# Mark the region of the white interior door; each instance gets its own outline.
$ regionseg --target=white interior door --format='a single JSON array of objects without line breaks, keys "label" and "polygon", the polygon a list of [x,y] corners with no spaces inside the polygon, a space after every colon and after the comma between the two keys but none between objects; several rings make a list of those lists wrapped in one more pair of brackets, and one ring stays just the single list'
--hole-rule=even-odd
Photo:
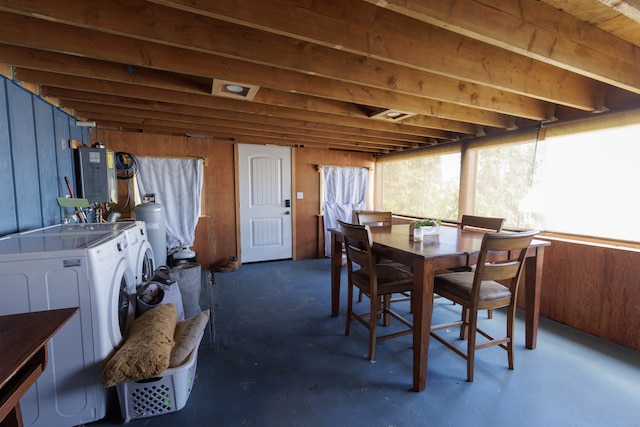
[{"label": "white interior door", "polygon": [[291,151],[289,147],[281,147],[246,144],[238,144],[240,208],[241,262],[252,262],[292,258],[291,160]]}]

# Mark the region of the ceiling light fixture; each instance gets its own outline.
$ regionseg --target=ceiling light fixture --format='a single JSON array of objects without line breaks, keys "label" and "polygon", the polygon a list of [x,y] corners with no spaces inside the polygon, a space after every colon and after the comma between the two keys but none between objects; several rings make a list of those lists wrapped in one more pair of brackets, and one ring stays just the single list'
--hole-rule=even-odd
[{"label": "ceiling light fixture", "polygon": [[213,79],[212,90],[213,95],[237,99],[248,100],[252,100],[257,92],[259,88],[258,86],[216,79]]},{"label": "ceiling light fixture", "polygon": [[241,93],[246,90],[242,86],[229,84],[225,86],[225,89],[230,92],[237,93]]},{"label": "ceiling light fixture", "polygon": [[371,118],[388,121],[394,121],[394,122],[403,120],[416,114],[414,113],[410,113],[394,110],[382,108],[377,108],[369,107],[367,112],[369,117]]}]

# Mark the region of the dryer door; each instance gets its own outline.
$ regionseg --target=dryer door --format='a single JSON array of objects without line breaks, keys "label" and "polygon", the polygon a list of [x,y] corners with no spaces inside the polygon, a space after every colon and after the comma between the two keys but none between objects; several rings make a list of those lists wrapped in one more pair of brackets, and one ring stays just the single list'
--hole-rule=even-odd
[{"label": "dryer door", "polygon": [[145,240],[141,245],[137,255],[136,265],[140,274],[141,282],[142,283],[149,281],[152,277],[156,266],[155,265],[153,252],[150,244]]},{"label": "dryer door", "polygon": [[135,285],[133,273],[126,259],[121,257],[113,268],[104,269],[102,274],[96,280],[95,307],[92,314],[95,323],[94,336],[97,348],[96,352],[98,360],[102,360],[110,355],[115,348],[119,345],[135,317]]},{"label": "dryer door", "polygon": [[113,341],[116,346],[119,345],[120,341],[127,331],[134,319],[135,315],[135,297],[136,293],[135,284],[133,273],[126,262],[123,261],[119,263],[114,280],[115,285],[112,289],[112,294],[110,300],[114,304],[117,300],[117,305],[110,310],[111,315],[117,315],[117,329],[115,324],[111,324],[111,332]]}]

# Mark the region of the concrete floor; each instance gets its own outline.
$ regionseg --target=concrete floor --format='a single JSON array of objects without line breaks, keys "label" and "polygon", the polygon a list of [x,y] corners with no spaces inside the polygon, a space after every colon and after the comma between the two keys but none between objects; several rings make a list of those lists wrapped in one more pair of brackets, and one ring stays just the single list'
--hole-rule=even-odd
[{"label": "concrete floor", "polygon": [[[508,370],[506,352],[498,348],[483,349],[476,354],[475,382],[467,384],[465,361],[436,341],[431,340],[426,390],[420,393],[410,392],[412,357],[410,336],[378,343],[374,364],[366,360],[367,331],[355,323],[350,336],[345,337],[346,286],[342,287],[341,316],[330,317],[330,271],[329,259],[259,263],[244,265],[234,273],[215,273],[214,284],[203,274],[202,306],[213,310],[212,321],[200,347],[194,386],[186,406],[177,412],[129,421],[130,426],[459,426],[640,426],[640,354],[545,319],[541,319],[537,350],[524,349],[524,325],[520,319],[516,326],[515,371]],[[458,317],[458,308],[443,299],[436,299],[433,321]],[[106,418],[90,425],[114,426],[123,424],[118,405],[114,402]],[[503,331],[505,314],[498,310],[491,321],[481,314],[484,329]]]}]

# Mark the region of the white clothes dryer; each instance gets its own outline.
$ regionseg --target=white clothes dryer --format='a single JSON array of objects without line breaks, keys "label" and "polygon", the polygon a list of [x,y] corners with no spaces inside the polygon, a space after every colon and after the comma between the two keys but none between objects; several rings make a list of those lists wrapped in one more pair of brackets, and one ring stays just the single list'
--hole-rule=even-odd
[{"label": "white clothes dryer", "polygon": [[146,224],[142,221],[132,221],[131,226],[124,229],[127,238],[129,259],[130,264],[134,272],[136,287],[143,283],[149,281],[152,277],[156,268],[155,260],[152,248],[148,238]]},{"label": "white clothes dryer", "polygon": [[126,239],[120,232],[55,234],[37,231],[22,235],[13,235],[0,239],[0,291],[3,297],[0,301],[0,315],[72,307],[80,307],[79,311],[48,343],[49,361],[45,370],[36,383],[20,401],[24,426],[35,427],[68,427],[95,421],[105,417],[108,401],[108,391],[101,383],[103,363],[120,343],[123,334],[133,320],[135,309],[134,299],[135,287],[132,271],[125,253]]},{"label": "white clothes dryer", "polygon": [[120,222],[59,224],[36,230],[19,233],[18,235],[44,234],[48,235],[55,234],[62,234],[67,235],[71,234],[98,233],[105,233],[109,232],[118,233],[123,233],[126,235],[127,243],[126,253],[134,275],[134,281],[137,286],[151,279],[156,266],[155,265],[153,251],[147,236],[146,224],[142,221],[118,221]]}]

